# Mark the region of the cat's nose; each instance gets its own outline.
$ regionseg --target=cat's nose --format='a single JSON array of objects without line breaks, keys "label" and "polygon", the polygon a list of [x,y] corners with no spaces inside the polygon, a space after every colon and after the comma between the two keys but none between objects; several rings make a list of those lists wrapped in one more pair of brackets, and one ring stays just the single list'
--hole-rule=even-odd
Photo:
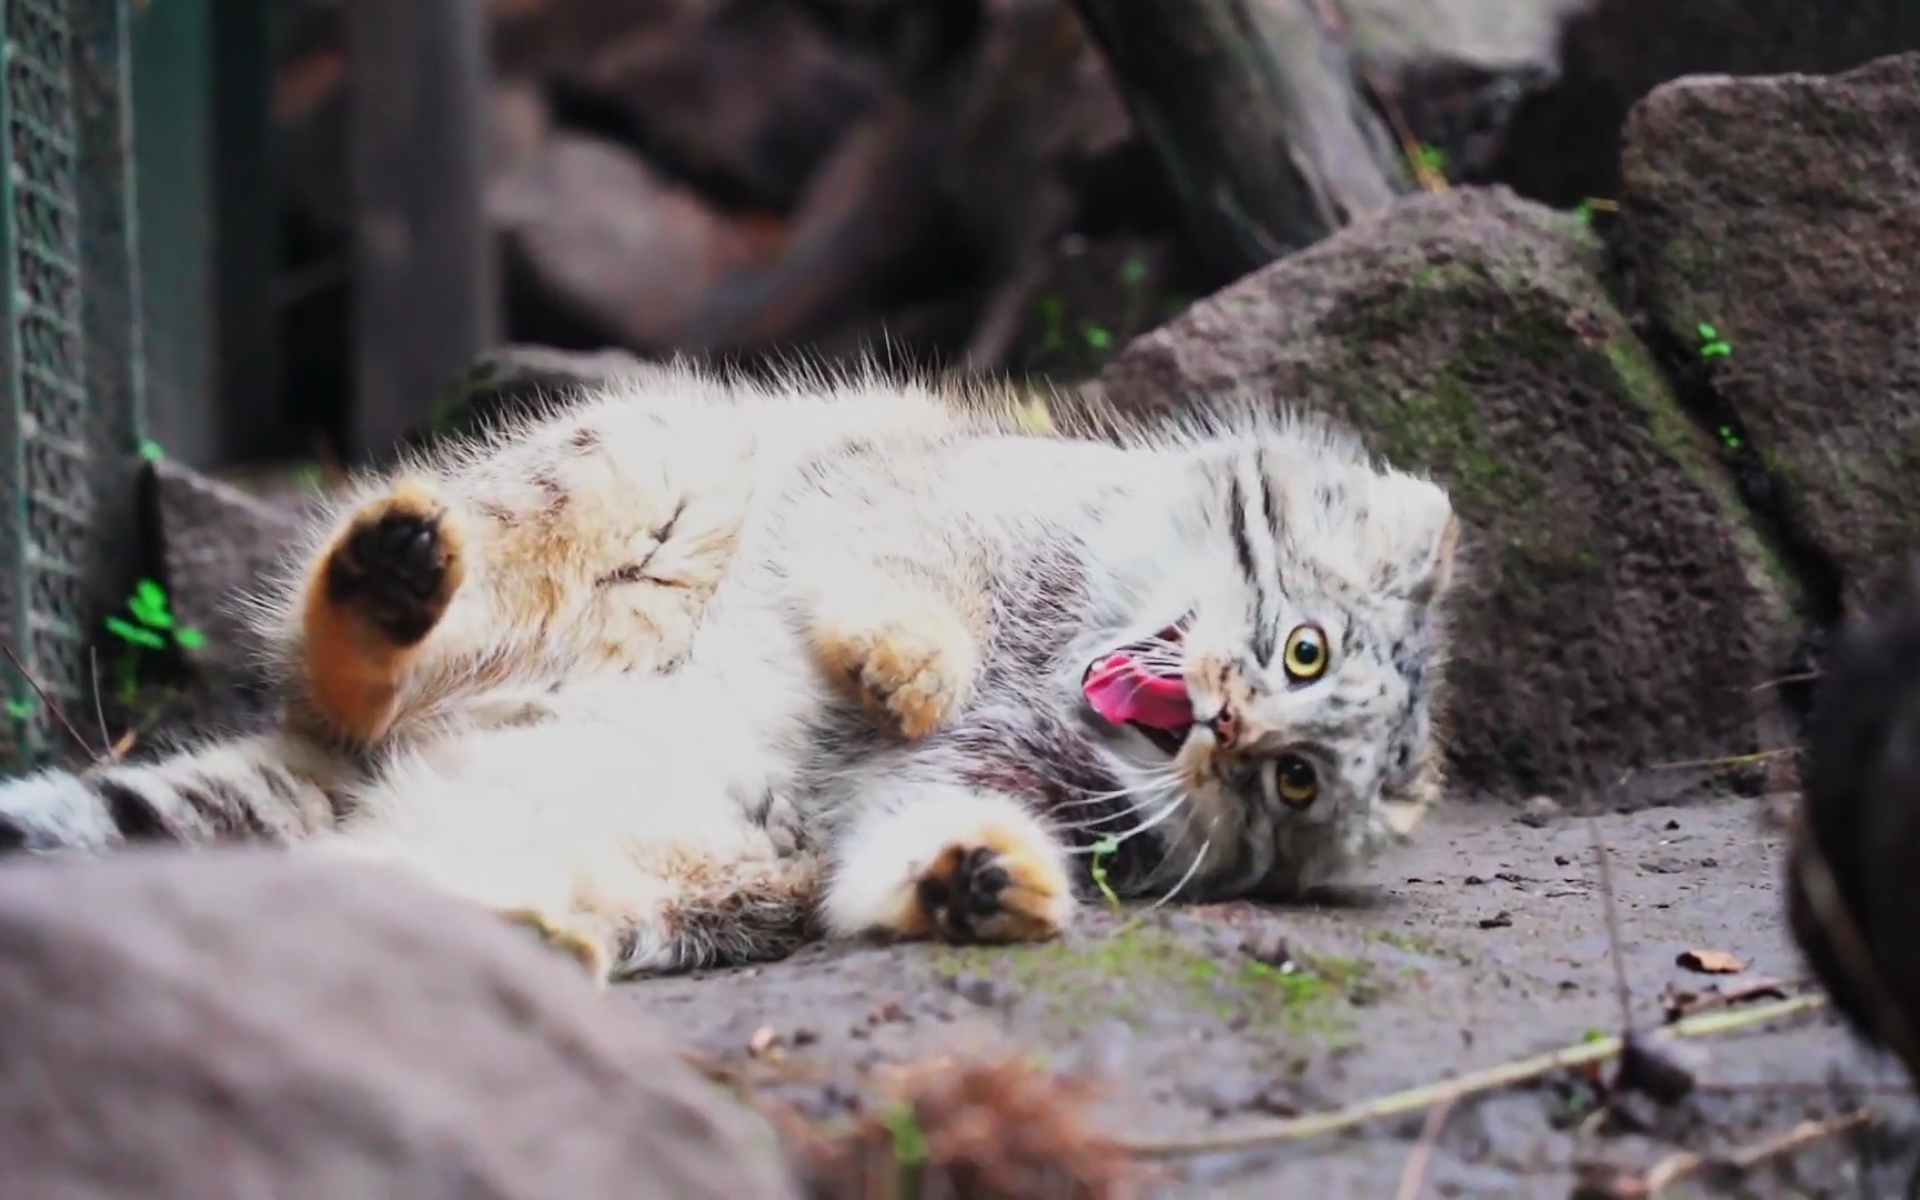
[{"label": "cat's nose", "polygon": [[1207,723],[1219,749],[1225,750],[1233,748],[1238,740],[1240,725],[1238,718],[1230,708],[1224,707]]}]

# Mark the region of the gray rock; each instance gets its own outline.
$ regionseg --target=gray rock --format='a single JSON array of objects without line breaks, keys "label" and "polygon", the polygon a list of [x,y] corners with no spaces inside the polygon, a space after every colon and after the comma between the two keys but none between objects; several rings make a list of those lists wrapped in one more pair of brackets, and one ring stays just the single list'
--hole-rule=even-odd
[{"label": "gray rock", "polygon": [[509,345],[487,352],[440,393],[427,426],[409,433],[408,441],[415,444],[470,433],[497,421],[563,406],[589,390],[641,367],[644,361],[622,350],[570,351],[534,345]]},{"label": "gray rock", "polygon": [[1920,541],[1920,54],[1908,54],[1832,77],[1694,78],[1657,88],[1634,110],[1626,126],[1621,229],[1640,299],[1675,366],[1696,390],[1733,417],[1731,438],[1745,437],[1757,472],[1765,474],[1784,517],[1838,569],[1845,603],[1856,608],[1884,596],[1905,568],[1905,554]]},{"label": "gray rock", "polygon": [[597,992],[577,970],[486,916],[380,869],[257,851],[139,853],[97,863],[0,867],[0,1154],[7,1196],[197,1200],[269,1195],[285,1200],[386,1196],[554,1200],[752,1200],[793,1195],[775,1135],[763,1120],[697,1075],[652,1022]]},{"label": "gray rock", "polygon": [[269,504],[239,489],[164,458],[149,464],[150,478],[147,493],[175,620],[204,634],[204,645],[184,653],[207,682],[234,682],[253,677],[255,646],[234,602],[242,593],[255,591],[280,562],[301,529],[297,512]]},{"label": "gray rock", "polygon": [[[1714,443],[1684,415],[1649,355],[1598,282],[1599,246],[1584,225],[1495,188],[1405,198],[1388,211],[1241,281],[1128,347],[1102,374],[1108,402],[1148,412],[1194,397],[1254,387],[1340,417],[1397,465],[1430,470],[1450,488],[1465,525],[1465,566],[1447,720],[1456,778],[1519,800],[1530,794],[1584,795],[1648,764],[1707,758],[1778,743],[1774,705],[1755,685],[1775,675],[1793,640],[1792,581],[1774,567],[1716,461]],[[1695,781],[1680,770],[1641,775],[1636,799],[1653,799]]]}]

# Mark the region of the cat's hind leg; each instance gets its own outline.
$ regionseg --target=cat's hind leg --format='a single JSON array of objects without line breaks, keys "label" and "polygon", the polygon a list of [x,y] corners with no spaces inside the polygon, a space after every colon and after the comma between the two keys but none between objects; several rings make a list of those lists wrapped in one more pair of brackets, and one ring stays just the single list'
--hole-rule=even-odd
[{"label": "cat's hind leg", "polygon": [[529,929],[574,957],[601,980],[779,958],[816,936],[814,913],[819,871],[790,806],[771,802],[740,804],[725,785],[740,757],[711,755],[676,730],[679,757],[633,748],[646,739],[615,736],[597,722],[494,730],[443,749],[395,754],[372,786],[354,797],[354,815],[324,846],[332,852],[382,860]]},{"label": "cat's hind leg", "polygon": [[913,940],[1004,943],[1050,940],[1070,924],[1077,910],[1065,848],[1038,817],[1012,796],[955,785],[915,783],[859,812],[835,842],[823,898],[823,921],[828,932],[838,936],[873,934]]},{"label": "cat's hind leg", "polygon": [[391,725],[405,670],[447,610],[466,574],[465,542],[460,527],[437,488],[422,479],[404,478],[354,511],[317,560],[306,588],[301,620],[307,691],[336,733],[362,745],[374,743]]}]

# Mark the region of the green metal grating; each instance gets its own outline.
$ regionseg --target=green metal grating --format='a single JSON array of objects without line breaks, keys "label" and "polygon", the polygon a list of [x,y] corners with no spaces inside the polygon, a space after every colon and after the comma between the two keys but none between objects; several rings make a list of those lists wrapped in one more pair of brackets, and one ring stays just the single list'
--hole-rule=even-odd
[{"label": "green metal grating", "polygon": [[[0,181],[0,270],[4,270],[5,335],[0,337],[0,630],[0,636],[34,678],[69,712],[89,711],[93,688],[88,652],[100,588],[125,550],[116,540],[130,535],[132,480],[140,423],[139,327],[133,259],[132,171],[126,0],[0,0],[4,31],[0,125],[7,139],[7,169]],[[58,749],[59,724],[15,670],[5,674],[6,719],[0,721],[0,760],[18,767]]]}]

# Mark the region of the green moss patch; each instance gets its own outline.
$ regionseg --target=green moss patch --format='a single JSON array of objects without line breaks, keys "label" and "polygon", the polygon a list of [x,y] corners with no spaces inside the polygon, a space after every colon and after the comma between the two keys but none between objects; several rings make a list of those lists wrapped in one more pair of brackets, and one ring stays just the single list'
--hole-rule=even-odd
[{"label": "green moss patch", "polygon": [[1138,1029],[1160,1014],[1175,1012],[1240,1028],[1265,1028],[1278,1033],[1336,1039],[1347,1030],[1352,1005],[1375,996],[1379,986],[1367,962],[1329,956],[1302,955],[1282,968],[1250,958],[1212,952],[1168,930],[1131,919],[1111,933],[1095,937],[1013,947],[944,947],[935,951],[935,971],[950,979],[965,974],[993,975],[1015,986],[1022,1000],[1042,1006],[1049,1018],[1075,1030],[1115,1019]]}]

